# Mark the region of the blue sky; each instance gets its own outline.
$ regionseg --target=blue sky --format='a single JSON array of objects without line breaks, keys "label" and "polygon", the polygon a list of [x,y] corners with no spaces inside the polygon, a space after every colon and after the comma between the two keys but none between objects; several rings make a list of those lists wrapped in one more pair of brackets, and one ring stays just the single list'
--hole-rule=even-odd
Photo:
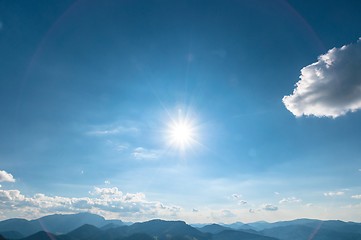
[{"label": "blue sky", "polygon": [[140,221],[154,218],[182,219],[188,222],[248,222],[260,220],[275,221],[299,218],[335,219],[361,221],[361,164],[360,135],[361,81],[360,2],[356,1],[260,1],[110,1],[45,1],[27,2],[14,0],[0,2],[0,183],[0,218],[20,217],[31,218],[53,213],[69,213],[87,211],[128,221]]}]

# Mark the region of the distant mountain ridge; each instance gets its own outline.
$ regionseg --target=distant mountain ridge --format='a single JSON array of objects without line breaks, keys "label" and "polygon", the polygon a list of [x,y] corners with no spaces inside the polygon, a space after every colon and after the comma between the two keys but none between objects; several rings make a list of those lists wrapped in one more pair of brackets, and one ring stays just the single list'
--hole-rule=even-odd
[{"label": "distant mountain ridge", "polygon": [[79,213],[77,214],[57,214],[45,216],[38,219],[30,220],[21,219],[17,218],[5,220],[0,222],[0,236],[2,232],[15,232],[23,236],[27,236],[31,235],[40,231],[50,232],[56,234],[60,234],[67,233],[85,224],[89,224],[97,227],[101,227],[106,225],[110,223],[120,226],[125,224],[120,220],[106,220],[102,217],[98,215],[89,213]]},{"label": "distant mountain ridge", "polygon": [[272,223],[264,222],[258,222],[245,224],[240,222],[232,224],[210,224],[197,228],[187,224],[183,221],[167,221],[158,219],[126,225],[121,220],[106,220],[102,217],[94,214],[86,213],[70,214],[66,215],[56,214],[29,221],[24,219],[9,219],[0,222],[0,240],[6,239],[7,240],[250,240],[305,240],[309,239],[318,240],[361,240],[361,223],[347,222],[339,221],[335,220],[325,221],[313,219],[298,219],[290,221],[284,221]]}]

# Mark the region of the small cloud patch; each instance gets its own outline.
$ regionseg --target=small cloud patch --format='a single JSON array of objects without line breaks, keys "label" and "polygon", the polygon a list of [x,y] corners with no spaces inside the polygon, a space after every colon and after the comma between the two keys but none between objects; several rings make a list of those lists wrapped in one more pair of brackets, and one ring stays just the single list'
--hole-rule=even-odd
[{"label": "small cloud patch", "polygon": [[289,198],[284,198],[279,201],[280,204],[294,203],[298,203],[302,202],[302,200],[295,197],[287,197]]},{"label": "small cloud patch", "polygon": [[340,191],[336,192],[328,192],[324,193],[324,196],[331,197],[336,196],[340,196],[344,195],[344,192]]},{"label": "small cloud patch", "polygon": [[264,204],[262,207],[263,210],[270,211],[277,211],[278,209],[278,207],[271,204]]},{"label": "small cloud patch", "polygon": [[142,147],[139,147],[134,149],[132,154],[135,159],[142,160],[148,160],[157,159],[159,156],[160,155],[158,151],[154,150],[152,150],[146,149]]},{"label": "small cloud patch", "polygon": [[15,182],[15,179],[12,174],[5,172],[7,171],[1,170],[0,171],[0,182]]}]

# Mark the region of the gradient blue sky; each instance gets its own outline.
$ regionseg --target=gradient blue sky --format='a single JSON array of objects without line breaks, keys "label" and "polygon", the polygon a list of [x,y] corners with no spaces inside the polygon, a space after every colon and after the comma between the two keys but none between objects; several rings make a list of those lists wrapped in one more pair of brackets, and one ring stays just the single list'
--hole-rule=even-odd
[{"label": "gradient blue sky", "polygon": [[[188,222],[248,222],[260,220],[275,221],[305,217],[312,218],[361,221],[361,115],[360,111],[361,61],[360,41],[361,1],[244,0],[173,1],[140,0],[114,1],[59,1],[49,0],[31,1],[9,0],[0,2],[0,207],[0,218],[19,217],[32,218],[52,213],[93,212],[107,217],[131,221],[140,221],[153,218],[182,219]],[[184,120],[191,121],[194,132],[194,141],[182,150],[169,142],[169,130],[171,123]],[[321,54],[335,60],[330,63],[319,58]],[[302,78],[308,85],[300,84],[297,91],[295,84]]]}]

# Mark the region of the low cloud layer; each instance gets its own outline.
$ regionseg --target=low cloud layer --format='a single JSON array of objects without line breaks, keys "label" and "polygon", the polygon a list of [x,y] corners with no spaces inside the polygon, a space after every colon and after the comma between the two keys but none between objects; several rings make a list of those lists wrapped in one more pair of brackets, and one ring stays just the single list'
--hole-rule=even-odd
[{"label": "low cloud layer", "polygon": [[361,109],[361,37],[356,43],[336,48],[331,49],[325,54],[320,56],[316,62],[301,69],[301,73],[300,80],[296,83],[296,87],[291,95],[283,97],[283,102],[288,110],[293,113],[296,117],[313,115],[317,117],[330,117],[335,118],[344,115],[349,112],[354,112]]},{"label": "low cloud layer", "polygon": [[13,176],[12,175],[12,174],[5,172],[7,171],[1,170],[0,171],[0,182],[15,182],[15,180]]},{"label": "low cloud layer", "polygon": [[21,217],[30,218],[38,217],[43,215],[57,213],[72,213],[88,211],[112,218],[133,219],[144,219],[158,217],[167,218],[176,216],[182,209],[177,206],[169,206],[157,201],[149,201],[143,193],[122,193],[117,187],[109,188],[100,188],[96,187],[90,192],[90,196],[73,198],[58,196],[50,196],[40,193],[30,196],[23,195],[19,190],[0,190],[0,215],[11,216],[14,214]]}]

